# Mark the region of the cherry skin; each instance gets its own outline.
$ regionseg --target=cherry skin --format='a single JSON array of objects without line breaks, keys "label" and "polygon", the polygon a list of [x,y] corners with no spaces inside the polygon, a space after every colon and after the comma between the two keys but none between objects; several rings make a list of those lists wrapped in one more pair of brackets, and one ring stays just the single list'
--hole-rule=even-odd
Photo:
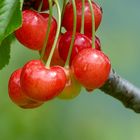
[{"label": "cherry skin", "polygon": [[42,2],[43,2],[42,5],[41,11],[44,11],[49,9],[49,5],[48,0],[42,0],[44,1],[40,0],[24,0],[23,7],[24,11],[26,8],[26,10],[32,8],[36,10],[38,10],[41,3]]},{"label": "cherry skin", "polygon": [[[73,7],[71,2],[69,2],[66,6],[63,19],[62,24],[64,28],[68,31],[72,31],[73,29]],[[86,0],[85,5],[85,9],[84,13],[85,17],[84,28],[84,33],[86,34],[90,34],[91,36],[92,32],[92,17],[89,4]],[[94,11],[95,23],[95,29],[96,31],[99,26],[101,22],[102,18],[102,10],[96,3],[92,1],[92,6]],[[81,26],[82,10],[82,2],[78,1],[77,3],[76,1],[77,17],[77,32],[80,32]]]},{"label": "cherry skin", "polygon": [[[80,51],[86,48],[91,48],[92,46],[92,44],[90,43],[92,43],[90,39],[84,35],[79,33],[76,33],[75,38],[74,44],[73,47],[71,56],[70,61],[70,65],[73,59],[79,52]],[[68,54],[71,42],[72,36],[72,32],[67,32],[61,37],[58,48],[60,56],[64,61],[66,61]]]},{"label": "cherry skin", "polygon": [[[82,50],[86,48],[91,48],[92,46],[91,36],[90,38],[89,38],[84,35],[77,32],[75,38],[75,40],[71,56],[70,63],[70,65],[72,61],[77,54]],[[67,58],[71,42],[72,36],[72,32],[67,32],[63,35],[62,36],[59,42],[58,48],[60,56],[63,60],[65,62]],[[95,36],[95,47],[97,50],[101,50],[101,46],[99,38]]]},{"label": "cherry skin", "polygon": [[10,99],[16,104],[20,107],[23,108],[27,109],[31,108],[35,108],[40,106],[44,103],[33,100],[26,96],[24,92],[22,91],[20,83],[20,77],[22,69],[20,69],[22,68],[18,69],[15,71],[14,71],[9,80],[8,88],[9,94]]},{"label": "cherry skin", "polygon": [[35,100],[41,101],[45,101],[50,100],[59,95],[62,90],[64,89],[66,82],[66,75],[62,67],[58,66],[55,66],[50,68],[46,68],[43,63],[39,60],[32,60],[25,64],[21,73],[21,79],[20,81],[22,90],[26,93],[27,96]]},{"label": "cherry skin", "polygon": [[[34,11],[30,10],[24,10],[22,14],[22,27],[15,31],[15,35],[19,42],[25,46],[26,47],[35,50],[41,50],[43,46],[46,35],[46,32],[48,24],[48,14],[40,14]],[[52,43],[55,36],[56,31],[57,27],[57,24],[55,19],[53,18],[51,25],[51,31],[49,35],[49,39],[48,39],[50,44]]]},{"label": "cherry skin", "polygon": [[49,4],[48,0],[42,0],[44,1],[40,0],[36,0],[33,8],[37,10],[38,10],[39,6],[40,6],[41,2],[43,2],[42,5],[41,11],[44,11],[49,9]]},{"label": "cherry skin", "polygon": [[[61,58],[59,54],[58,47],[60,40],[62,36],[61,33],[58,39],[57,44],[55,48],[55,50],[53,54],[53,56],[51,62],[51,66],[59,65],[60,66],[64,66],[64,62]],[[45,62],[46,62],[49,56],[50,52],[52,48],[52,45],[47,45],[43,59]]]},{"label": "cherry skin", "polygon": [[100,52],[101,50],[101,44],[100,40],[96,35],[95,37],[95,49],[99,50]]},{"label": "cherry skin", "polygon": [[67,81],[66,85],[64,89],[58,97],[58,98],[62,99],[67,100],[73,99],[79,95],[82,87],[81,87],[80,83],[76,80],[70,68],[68,68],[66,69],[65,67],[65,72],[67,76]]},{"label": "cherry skin", "polygon": [[95,49],[88,48],[90,49],[85,49],[80,52],[79,53],[74,59],[72,62],[71,68],[74,74],[76,79],[86,88],[90,90],[93,89],[99,88],[105,83],[109,76],[111,67],[110,61],[108,57],[102,52]]},{"label": "cherry skin", "polygon": [[[101,43],[99,37],[95,36],[95,49],[99,50],[100,52],[101,50]],[[88,35],[85,36],[88,36],[91,40],[91,44],[92,42],[92,36]]]}]

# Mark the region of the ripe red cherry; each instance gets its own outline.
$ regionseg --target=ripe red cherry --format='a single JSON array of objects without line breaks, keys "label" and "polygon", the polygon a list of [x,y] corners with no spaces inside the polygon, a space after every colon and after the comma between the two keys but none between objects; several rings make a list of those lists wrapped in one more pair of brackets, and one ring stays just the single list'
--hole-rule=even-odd
[{"label": "ripe red cherry", "polygon": [[74,59],[72,62],[71,68],[76,78],[85,88],[90,89],[95,89],[101,87],[105,82],[108,79],[110,71],[111,66],[110,61],[106,55],[102,52],[95,49],[92,49],[88,48],[90,49],[85,49],[80,52],[79,53]]},{"label": "ripe red cherry", "polygon": [[[75,38],[74,45],[72,51],[70,62],[70,65],[73,59],[79,52],[80,51],[86,48],[90,48],[92,47],[91,40],[89,38],[82,34],[78,33],[76,33]],[[61,37],[58,48],[59,50],[60,57],[65,61],[66,61],[69,50],[69,49],[71,42],[72,36],[72,32],[67,32]]]},{"label": "ripe red cherry", "polygon": [[[60,66],[64,66],[64,62],[61,58],[59,54],[58,47],[60,39],[61,39],[62,35],[60,35],[58,39],[57,44],[55,48],[55,50],[53,54],[53,56],[51,62],[51,66],[59,65]],[[52,48],[52,45],[47,45],[45,52],[45,54],[43,58],[44,62],[45,61],[48,59],[50,52]]]},{"label": "ripe red cherry", "polygon": [[49,9],[49,5],[48,0],[42,0],[44,1],[40,0],[36,0],[33,7],[34,9],[38,10],[39,6],[40,6],[41,2],[43,2],[42,5],[41,11],[44,11]]},{"label": "ripe red cherry", "polygon": [[[22,20],[22,27],[18,29],[15,33],[15,35],[19,42],[28,48],[35,50],[41,50],[43,46],[46,35],[46,32],[48,24],[48,14],[40,14],[34,11],[30,10],[26,10],[21,14],[23,15]],[[56,32],[57,26],[56,20],[53,18],[51,25],[51,31],[49,35],[49,40],[50,44],[52,43]]]},{"label": "ripe red cherry", "polygon": [[58,97],[58,98],[63,99],[68,99],[66,100],[72,99],[76,97],[80,94],[81,88],[82,88],[80,84],[75,78],[70,68],[66,69],[64,69],[67,76],[67,81],[66,85],[64,89],[60,94]]},{"label": "ripe red cherry", "polygon": [[23,7],[24,11],[26,9],[34,8],[32,9],[38,10],[41,3],[42,2],[43,2],[42,5],[41,11],[44,11],[49,9],[49,5],[48,0],[42,0],[44,1],[40,0],[24,0]]},{"label": "ripe red cherry", "polygon": [[20,83],[20,77],[22,69],[17,69],[19,70],[14,71],[9,80],[8,90],[9,92],[9,96],[12,101],[16,104],[22,108],[35,108],[40,106],[44,103],[33,100],[26,96],[24,92],[22,91]]},{"label": "ripe red cherry", "polygon": [[[71,2],[69,2],[66,6],[63,19],[62,24],[66,29],[68,31],[72,31],[73,29],[73,7]],[[85,23],[84,21],[85,34],[92,34],[92,18],[89,4],[86,0],[85,5]],[[96,31],[99,26],[101,22],[102,16],[102,11],[100,7],[94,2],[92,0],[92,6],[94,10],[95,24],[95,29]],[[82,10],[82,2],[78,1],[77,3],[76,1],[77,17],[77,32],[80,32],[81,26]]]},{"label": "ripe red cherry", "polygon": [[21,73],[21,79],[20,81],[22,90],[26,93],[27,96],[35,100],[42,101],[46,101],[52,99],[60,94],[60,92],[64,89],[66,82],[66,75],[63,69],[59,66],[55,66],[50,68],[50,69],[45,67],[43,63],[39,60],[32,60],[25,64]]}]

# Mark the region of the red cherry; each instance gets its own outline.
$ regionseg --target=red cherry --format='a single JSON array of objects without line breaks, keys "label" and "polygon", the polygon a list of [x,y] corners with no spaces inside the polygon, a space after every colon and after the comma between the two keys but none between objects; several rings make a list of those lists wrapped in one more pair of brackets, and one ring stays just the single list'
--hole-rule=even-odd
[{"label": "red cherry", "polygon": [[48,0],[42,0],[44,1],[40,0],[24,0],[23,7],[24,11],[26,9],[34,8],[32,9],[38,10],[41,3],[42,2],[43,2],[42,5],[41,11],[44,11],[49,9],[49,5]]},{"label": "red cherry", "polygon": [[33,8],[37,10],[38,10],[39,6],[40,6],[41,2],[43,2],[42,5],[41,11],[44,11],[49,9],[49,5],[48,0],[42,0],[44,1],[40,0],[36,0],[34,5]]},{"label": "red cherry", "polygon": [[73,72],[76,78],[85,88],[90,89],[95,89],[101,87],[105,82],[108,79],[110,71],[111,66],[109,58],[102,52],[95,49],[92,49],[88,48],[90,49],[85,49],[78,54],[74,59],[71,66]]},{"label": "red cherry", "polygon": [[[72,31],[73,29],[73,7],[71,2],[69,2],[66,6],[63,19],[62,24],[66,29],[68,31]],[[86,35],[87,34],[92,34],[92,18],[89,4],[86,0],[85,5],[85,21],[84,25],[85,31],[84,29]],[[96,3],[92,1],[92,5],[94,10],[95,24],[95,29],[96,31],[99,26],[101,22],[102,18],[102,10]],[[77,3],[76,1],[77,17],[77,32],[80,32],[81,26],[82,10],[82,2],[78,1]]]},{"label": "red cherry", "polygon": [[[41,50],[43,46],[46,35],[46,32],[48,24],[48,14],[40,14],[34,11],[28,10],[24,10],[22,14],[23,14],[22,21],[23,19],[22,26],[22,27],[18,29],[15,33],[16,37],[20,43],[21,43],[28,48],[35,50]],[[55,36],[56,31],[57,27],[57,24],[55,19],[53,18],[51,25],[51,31],[49,35],[49,41],[50,45],[52,43]]]},{"label": "red cherry", "polygon": [[40,101],[46,101],[52,99],[60,94],[60,92],[64,89],[66,82],[66,76],[64,71],[62,67],[58,66],[51,67],[50,69],[45,67],[43,63],[39,60],[32,60],[25,64],[25,65],[23,68],[21,75],[21,79],[20,81],[22,90],[26,93],[27,96],[33,99]]},{"label": "red cherry", "polygon": [[[90,48],[92,47],[91,40],[89,38],[82,34],[78,33],[76,33],[75,38],[74,44],[71,56],[70,63],[70,65],[73,59],[79,52],[80,51],[86,48]],[[72,32],[67,32],[61,37],[58,48],[59,50],[60,57],[65,61],[66,61],[69,50],[69,49],[71,42],[72,36]]]},{"label": "red cherry", "polygon": [[[60,40],[62,36],[61,34],[58,39],[57,44],[55,48],[55,50],[53,54],[53,56],[51,62],[51,66],[59,65],[60,66],[64,66],[64,62],[61,58],[59,54],[58,47]],[[45,54],[43,58],[44,62],[45,61],[48,59],[50,52],[52,48],[52,45],[47,45],[45,52]]]},{"label": "red cherry", "polygon": [[22,69],[17,69],[19,70],[14,71],[9,80],[8,90],[9,92],[9,96],[12,101],[16,104],[22,108],[35,108],[40,106],[44,103],[33,100],[26,96],[24,92],[22,91],[20,83],[20,77]]},{"label": "red cherry", "polygon": [[69,69],[64,69],[67,76],[67,81],[66,85],[64,89],[60,94],[58,97],[58,98],[63,99],[69,99],[67,100],[72,99],[76,97],[80,94],[81,88],[82,88],[80,84],[75,78],[71,70],[68,68]]}]

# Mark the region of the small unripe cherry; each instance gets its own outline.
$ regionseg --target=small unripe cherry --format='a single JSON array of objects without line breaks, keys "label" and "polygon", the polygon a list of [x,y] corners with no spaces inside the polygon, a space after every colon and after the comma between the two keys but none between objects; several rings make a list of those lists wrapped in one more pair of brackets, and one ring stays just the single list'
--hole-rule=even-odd
[{"label": "small unripe cherry", "polygon": [[67,77],[67,81],[66,85],[64,89],[60,94],[59,96],[58,94],[58,98],[66,100],[70,100],[73,99],[79,95],[81,91],[81,87],[82,88],[80,84],[75,78],[70,68],[66,68],[64,69]]},{"label": "small unripe cherry", "polygon": [[101,51],[97,51],[99,50],[88,48],[90,49],[85,49],[80,52],[79,53],[73,60],[72,63],[71,68],[74,74],[76,79],[87,89],[94,89],[99,88],[105,83],[109,76],[111,67],[110,61],[108,57]]},{"label": "small unripe cherry", "polygon": [[20,81],[20,77],[22,69],[20,68],[13,72],[9,80],[8,89],[9,96],[12,101],[20,107],[23,108],[27,109],[31,108],[35,108],[40,106],[44,103],[33,100],[26,96],[26,95],[21,88]]}]

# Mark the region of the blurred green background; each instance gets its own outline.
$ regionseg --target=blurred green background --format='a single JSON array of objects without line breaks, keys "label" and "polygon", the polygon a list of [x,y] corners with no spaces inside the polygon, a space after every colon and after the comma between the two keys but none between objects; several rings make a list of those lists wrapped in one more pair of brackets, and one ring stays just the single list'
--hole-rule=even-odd
[{"label": "blurred green background", "polygon": [[[3,69],[0,73],[0,140],[140,140],[140,115],[135,113],[131,110],[126,109],[119,101],[97,90],[90,94],[86,93],[84,89],[81,93],[80,96],[70,101],[65,101],[57,99],[51,101],[45,104],[38,109],[30,110],[25,110],[21,109],[12,103],[9,99],[7,89],[8,79],[11,73],[16,69],[23,66],[23,65],[27,60],[38,58],[38,54],[27,49],[23,47],[17,42],[12,44],[11,53],[11,57],[10,64]],[[103,50],[110,58],[112,62],[112,67],[123,77],[127,79],[136,85],[140,87],[140,61],[139,63],[140,55],[140,0],[109,0],[105,1],[101,0],[96,0],[102,7],[104,12],[103,17],[102,23],[97,33],[101,40]]]}]

